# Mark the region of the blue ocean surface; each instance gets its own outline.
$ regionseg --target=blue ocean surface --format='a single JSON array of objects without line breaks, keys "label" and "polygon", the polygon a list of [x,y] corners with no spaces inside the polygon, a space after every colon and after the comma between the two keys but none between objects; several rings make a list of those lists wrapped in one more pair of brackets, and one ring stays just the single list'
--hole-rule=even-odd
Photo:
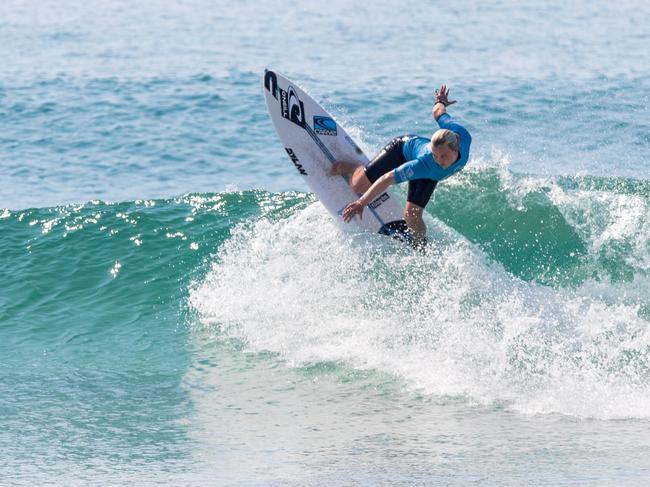
[{"label": "blue ocean surface", "polygon": [[[387,2],[355,4],[338,0],[320,4],[280,1],[28,1],[6,0],[0,10],[0,485],[37,485],[647,485],[650,474],[650,30],[650,2]],[[432,134],[433,88],[445,83],[458,103],[448,109],[473,134],[472,154],[465,171],[439,184],[425,214],[431,246],[423,256],[379,235],[360,234],[335,222],[308,189],[277,139],[263,100],[262,75],[270,67],[292,78],[324,106],[371,157],[396,134]]]}]

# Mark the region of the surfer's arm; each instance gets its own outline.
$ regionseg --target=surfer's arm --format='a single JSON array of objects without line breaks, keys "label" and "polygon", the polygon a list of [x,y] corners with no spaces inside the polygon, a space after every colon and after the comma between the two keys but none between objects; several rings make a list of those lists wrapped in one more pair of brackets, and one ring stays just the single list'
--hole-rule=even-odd
[{"label": "surfer's arm", "polygon": [[446,107],[440,102],[436,102],[433,107],[432,114],[435,121],[439,121],[438,120],[442,115],[446,114]]},{"label": "surfer's arm", "polygon": [[357,213],[361,219],[362,217],[363,209],[390,186],[395,183],[394,171],[389,171],[374,182],[368,190],[357,200],[349,204],[344,210],[342,215],[345,222],[349,222]]},{"label": "surfer's arm", "polygon": [[395,183],[395,178],[394,171],[390,171],[383,175],[377,180],[372,185],[358,200],[365,206],[369,204],[378,196],[383,192],[391,185]]},{"label": "surfer's arm", "polygon": [[445,85],[441,85],[439,89],[435,91],[436,102],[435,103],[432,110],[432,115],[437,122],[441,115],[446,114],[446,107],[457,102],[455,100],[451,101],[448,100],[449,93],[449,89]]}]

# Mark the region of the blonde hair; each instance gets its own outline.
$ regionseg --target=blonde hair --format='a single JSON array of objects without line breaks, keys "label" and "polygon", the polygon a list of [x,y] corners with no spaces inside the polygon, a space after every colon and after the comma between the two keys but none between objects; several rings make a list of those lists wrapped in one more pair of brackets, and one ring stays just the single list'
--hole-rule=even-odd
[{"label": "blonde hair", "polygon": [[439,147],[444,144],[447,144],[450,149],[457,152],[459,151],[459,136],[454,132],[448,129],[439,129],[432,135],[431,142],[433,147]]}]

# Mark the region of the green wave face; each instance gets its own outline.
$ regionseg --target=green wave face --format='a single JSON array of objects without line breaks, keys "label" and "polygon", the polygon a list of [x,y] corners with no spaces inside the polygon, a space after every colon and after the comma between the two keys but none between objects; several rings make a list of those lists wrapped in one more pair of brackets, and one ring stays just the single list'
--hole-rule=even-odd
[{"label": "green wave face", "polygon": [[[12,447],[12,459],[34,454],[47,456],[57,450],[67,458],[96,459],[111,451],[115,461],[131,463],[143,459],[154,460],[179,459],[179,445],[186,445],[185,428],[179,423],[192,405],[181,383],[191,359],[186,301],[188,283],[208,266],[212,254],[238,224],[266,216],[279,218],[308,204],[312,200],[305,195],[252,193],[189,195],[176,199],[109,204],[98,201],[59,207],[0,212],[0,254],[2,258],[0,304],[1,410],[11,419],[6,426],[9,437],[22,439]],[[39,427],[56,421],[55,429]]]},{"label": "green wave face", "polygon": [[[4,327],[35,327],[46,336],[51,333],[55,337],[70,325],[107,327],[115,323],[154,319],[180,310],[186,284],[203,268],[211,254],[223,243],[238,224],[265,218],[279,219],[300,209],[313,200],[308,195],[292,193],[278,194],[249,192],[243,193],[188,195],[178,199],[141,201],[113,204],[96,201],[78,205],[16,211],[5,210],[0,221],[2,236],[0,244],[4,262],[2,314]],[[111,353],[108,360],[116,358]]]}]

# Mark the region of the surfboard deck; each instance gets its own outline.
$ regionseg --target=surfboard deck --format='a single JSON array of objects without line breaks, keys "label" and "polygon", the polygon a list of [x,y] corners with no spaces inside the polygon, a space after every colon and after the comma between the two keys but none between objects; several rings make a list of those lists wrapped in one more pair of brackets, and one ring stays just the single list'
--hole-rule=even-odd
[{"label": "surfboard deck", "polygon": [[[367,165],[369,160],[362,150],[340,124],[310,96],[296,84],[277,72],[266,69],[263,84],[267,107],[277,133],[292,163],[312,192],[314,192],[325,207],[336,219],[342,220],[342,211],[350,203],[360,197],[350,187],[347,177],[330,175],[329,171],[334,162],[341,160]],[[409,240],[407,227],[403,217],[402,205],[390,191],[384,191],[367,206],[362,219],[357,216],[352,220],[357,226],[366,231],[388,235],[405,241]]]}]

